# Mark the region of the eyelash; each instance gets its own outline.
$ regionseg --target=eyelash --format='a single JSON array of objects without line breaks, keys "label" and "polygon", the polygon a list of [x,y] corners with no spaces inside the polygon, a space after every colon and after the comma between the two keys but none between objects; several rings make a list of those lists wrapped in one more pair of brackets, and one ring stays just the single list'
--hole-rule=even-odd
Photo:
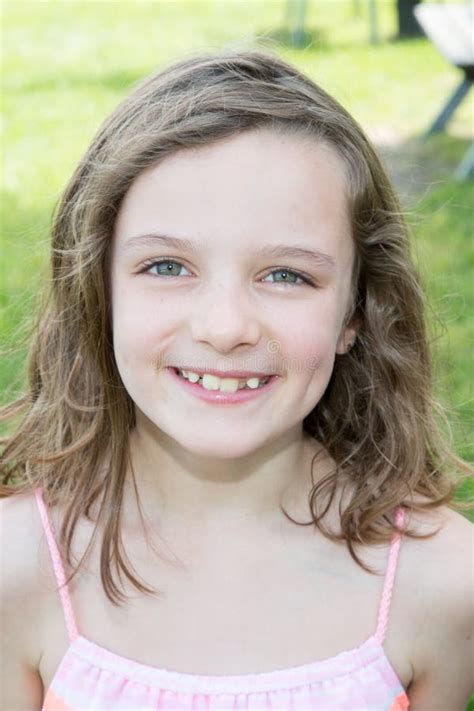
[{"label": "eyelash", "polygon": [[[281,268],[270,271],[267,276],[276,272],[286,272],[294,275],[302,280],[305,284],[316,287],[316,284],[308,277],[300,272],[293,269],[285,268]],[[149,273],[151,267],[166,263],[177,264],[181,266],[185,266],[181,262],[170,259],[164,259],[160,260],[151,260],[144,263],[144,267],[138,273]],[[175,275],[168,276],[163,274],[159,275],[151,275],[156,277],[173,278],[173,277],[180,278]],[[274,282],[272,283],[285,284],[293,286],[300,286],[303,284],[293,284],[289,282]]]}]

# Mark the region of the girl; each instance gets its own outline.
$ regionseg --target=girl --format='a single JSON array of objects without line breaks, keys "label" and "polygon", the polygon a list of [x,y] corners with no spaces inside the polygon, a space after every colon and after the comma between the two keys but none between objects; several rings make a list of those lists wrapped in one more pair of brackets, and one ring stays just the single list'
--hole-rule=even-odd
[{"label": "girl", "polygon": [[4,410],[5,417],[20,417],[4,448],[2,462],[3,709],[62,711],[89,709],[243,709],[463,711],[473,684],[470,639],[472,631],[471,585],[467,575],[473,526],[455,509],[453,469],[472,471],[444,445],[435,423],[422,295],[398,202],[378,157],[358,125],[336,101],[294,68],[266,51],[227,51],[184,59],[144,80],[103,125],[74,174],[55,215],[52,238],[52,279],[48,302],[42,307],[31,348],[28,392]]}]

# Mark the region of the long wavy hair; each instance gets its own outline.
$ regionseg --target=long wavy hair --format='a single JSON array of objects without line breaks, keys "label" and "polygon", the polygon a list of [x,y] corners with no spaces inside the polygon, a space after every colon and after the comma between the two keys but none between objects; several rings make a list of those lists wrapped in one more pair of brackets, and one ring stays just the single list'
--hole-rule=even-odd
[{"label": "long wavy hair", "polygon": [[[348,199],[356,254],[351,305],[346,319],[358,318],[360,325],[355,346],[344,356],[337,355],[330,382],[322,398],[303,421],[303,429],[322,444],[336,466],[309,491],[312,520],[301,525],[316,525],[328,539],[345,541],[354,560],[367,571],[373,573],[358,557],[354,545],[387,543],[396,529],[392,515],[399,504],[418,513],[444,504],[461,511],[469,505],[454,501],[455,490],[463,479],[472,476],[472,468],[452,451],[452,437],[445,413],[432,396],[432,368],[425,318],[425,296],[410,251],[408,231],[395,193],[376,152],[360,127],[343,107],[314,82],[267,49],[226,49],[215,52],[188,56],[141,81],[104,122],[75,171],[53,213],[50,287],[33,329],[28,362],[28,384],[23,396],[3,408],[1,418],[16,421],[11,434],[2,440],[0,497],[29,492],[40,485],[47,505],[60,504],[64,510],[59,536],[60,551],[71,568],[71,541],[77,521],[84,514],[90,521],[92,504],[101,501],[91,545],[100,521],[104,524],[100,553],[101,579],[108,598],[116,605],[126,598],[113,579],[112,566],[144,594],[157,592],[139,581],[130,570],[121,542],[121,513],[129,455],[128,434],[135,424],[134,405],[119,376],[112,344],[108,273],[108,260],[115,219],[125,193],[140,172],[181,149],[205,145],[239,133],[263,127],[309,137],[334,148],[346,166]],[[343,509],[339,503],[341,533],[328,530],[323,520],[337,491],[351,484],[351,493]],[[431,537],[435,532],[423,536],[406,528],[405,535],[418,538]],[[68,579],[77,573],[85,554]]]}]

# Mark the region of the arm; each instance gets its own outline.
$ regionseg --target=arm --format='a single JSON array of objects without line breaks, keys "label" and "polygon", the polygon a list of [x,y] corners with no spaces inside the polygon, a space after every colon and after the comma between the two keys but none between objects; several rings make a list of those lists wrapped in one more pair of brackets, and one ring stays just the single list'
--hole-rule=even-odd
[{"label": "arm", "polygon": [[0,612],[1,640],[0,653],[1,657],[0,672],[0,708],[10,711],[40,711],[43,699],[43,686],[38,667],[41,652],[37,634],[38,630],[36,605],[37,579],[35,572],[37,566],[34,555],[38,547],[38,541],[32,546],[33,527],[32,522],[32,498],[22,496],[0,500]]},{"label": "arm", "polygon": [[474,691],[474,589],[473,578],[474,526],[459,514],[449,511],[443,530],[437,537],[437,544],[432,549],[436,554],[428,566],[426,583],[432,590],[426,595],[422,621],[418,631],[418,644],[414,658],[414,678],[408,690],[411,711],[465,711],[470,696]]}]

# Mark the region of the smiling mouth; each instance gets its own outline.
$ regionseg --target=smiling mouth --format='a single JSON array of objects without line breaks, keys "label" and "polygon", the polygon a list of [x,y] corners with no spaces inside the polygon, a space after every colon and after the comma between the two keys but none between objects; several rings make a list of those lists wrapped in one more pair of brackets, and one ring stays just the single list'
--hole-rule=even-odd
[{"label": "smiling mouth", "polygon": [[232,393],[242,390],[253,390],[258,389],[266,385],[273,376],[267,376],[260,378],[256,376],[243,379],[233,378],[234,377],[222,378],[212,375],[184,372],[177,368],[173,368],[174,372],[181,378],[191,383],[199,386],[208,391],[218,391]]}]

